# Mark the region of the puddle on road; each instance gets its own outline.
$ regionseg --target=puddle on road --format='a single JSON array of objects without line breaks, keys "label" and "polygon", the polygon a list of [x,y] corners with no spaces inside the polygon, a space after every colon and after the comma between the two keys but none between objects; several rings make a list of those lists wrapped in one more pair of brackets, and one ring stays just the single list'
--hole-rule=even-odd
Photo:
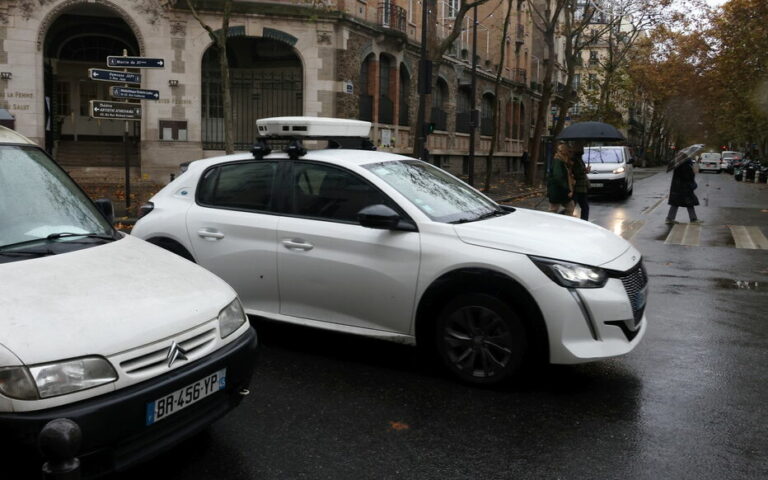
[{"label": "puddle on road", "polygon": [[747,290],[761,292],[768,292],[768,283],[764,282],[739,280],[725,279],[713,279],[716,288],[721,289],[728,289]]}]

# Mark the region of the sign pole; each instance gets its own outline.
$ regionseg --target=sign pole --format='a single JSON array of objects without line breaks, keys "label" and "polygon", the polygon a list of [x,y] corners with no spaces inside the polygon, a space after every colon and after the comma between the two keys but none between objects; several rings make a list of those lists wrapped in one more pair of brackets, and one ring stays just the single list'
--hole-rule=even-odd
[{"label": "sign pole", "polygon": [[[129,121],[125,120],[124,123],[124,131],[123,135],[124,151],[125,184],[125,197],[126,215],[128,215],[128,211],[131,205],[130,194],[131,196],[130,173],[130,155],[128,141]],[[123,57],[128,56],[127,49],[123,49]],[[127,73],[127,68],[123,70]],[[128,87],[127,83],[124,87]]]}]

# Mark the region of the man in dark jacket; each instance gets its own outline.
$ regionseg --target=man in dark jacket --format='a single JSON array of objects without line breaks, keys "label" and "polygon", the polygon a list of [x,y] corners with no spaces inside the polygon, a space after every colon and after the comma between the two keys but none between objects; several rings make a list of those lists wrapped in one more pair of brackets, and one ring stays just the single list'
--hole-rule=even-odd
[{"label": "man in dark jacket", "polygon": [[697,187],[695,180],[695,173],[693,167],[693,160],[688,160],[683,163],[674,170],[670,190],[668,203],[670,207],[666,220],[666,224],[676,224],[675,218],[679,207],[687,207],[691,224],[699,224],[703,222],[698,219],[694,207],[700,203],[694,191]]}]

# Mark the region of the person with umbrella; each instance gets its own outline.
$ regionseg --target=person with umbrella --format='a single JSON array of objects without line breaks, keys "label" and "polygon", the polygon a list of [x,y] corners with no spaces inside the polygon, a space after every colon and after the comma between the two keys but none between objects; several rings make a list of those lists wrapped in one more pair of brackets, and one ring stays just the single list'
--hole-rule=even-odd
[{"label": "person with umbrella", "polygon": [[688,209],[689,219],[691,224],[699,224],[704,223],[696,216],[695,206],[699,205],[699,201],[694,191],[697,187],[695,180],[695,173],[693,167],[693,158],[696,153],[703,148],[703,144],[695,144],[681,150],[668,165],[667,172],[673,171],[673,175],[670,190],[668,203],[670,208],[665,221],[666,224],[674,224],[678,223],[675,219],[679,207],[684,207]]},{"label": "person with umbrella", "polygon": [[571,154],[566,144],[560,143],[557,148],[547,180],[547,194],[550,204],[550,211],[556,213],[561,207],[564,209],[563,213],[569,216],[573,214],[575,206],[572,199],[573,193],[573,176],[571,170]]},{"label": "person with umbrella", "polygon": [[589,185],[587,174],[590,170],[591,165],[585,165],[583,159],[584,147],[587,142],[597,141],[603,142],[626,141],[624,135],[610,124],[594,121],[572,123],[557,136],[557,140],[574,142],[573,155],[571,164],[575,179],[574,192],[574,198],[579,204],[581,211],[580,218],[588,221],[589,213],[589,207],[587,196]]},{"label": "person with umbrella", "polygon": [[588,196],[589,180],[587,174],[591,169],[584,162],[583,158],[584,150],[584,141],[575,141],[572,147],[572,153],[571,164],[572,172],[574,177],[573,198],[580,208],[580,219],[588,221],[589,216],[589,209]]}]

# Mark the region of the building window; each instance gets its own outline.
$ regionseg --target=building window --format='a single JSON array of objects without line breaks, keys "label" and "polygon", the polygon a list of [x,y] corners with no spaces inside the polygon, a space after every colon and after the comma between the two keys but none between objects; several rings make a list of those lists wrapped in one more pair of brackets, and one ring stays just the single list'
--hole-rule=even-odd
[{"label": "building window", "polygon": [[87,81],[81,81],[79,84],[80,116],[90,116],[90,101],[98,99],[98,86],[95,82]]},{"label": "building window", "polygon": [[56,81],[55,87],[54,114],[58,116],[65,116],[70,115],[71,111],[70,98],[70,83],[66,81]]},{"label": "building window", "polygon": [[587,88],[593,91],[596,87],[597,81],[596,74],[589,74]]},{"label": "building window", "polygon": [[460,0],[447,0],[447,18],[455,18],[458,11],[459,11],[460,7]]}]

